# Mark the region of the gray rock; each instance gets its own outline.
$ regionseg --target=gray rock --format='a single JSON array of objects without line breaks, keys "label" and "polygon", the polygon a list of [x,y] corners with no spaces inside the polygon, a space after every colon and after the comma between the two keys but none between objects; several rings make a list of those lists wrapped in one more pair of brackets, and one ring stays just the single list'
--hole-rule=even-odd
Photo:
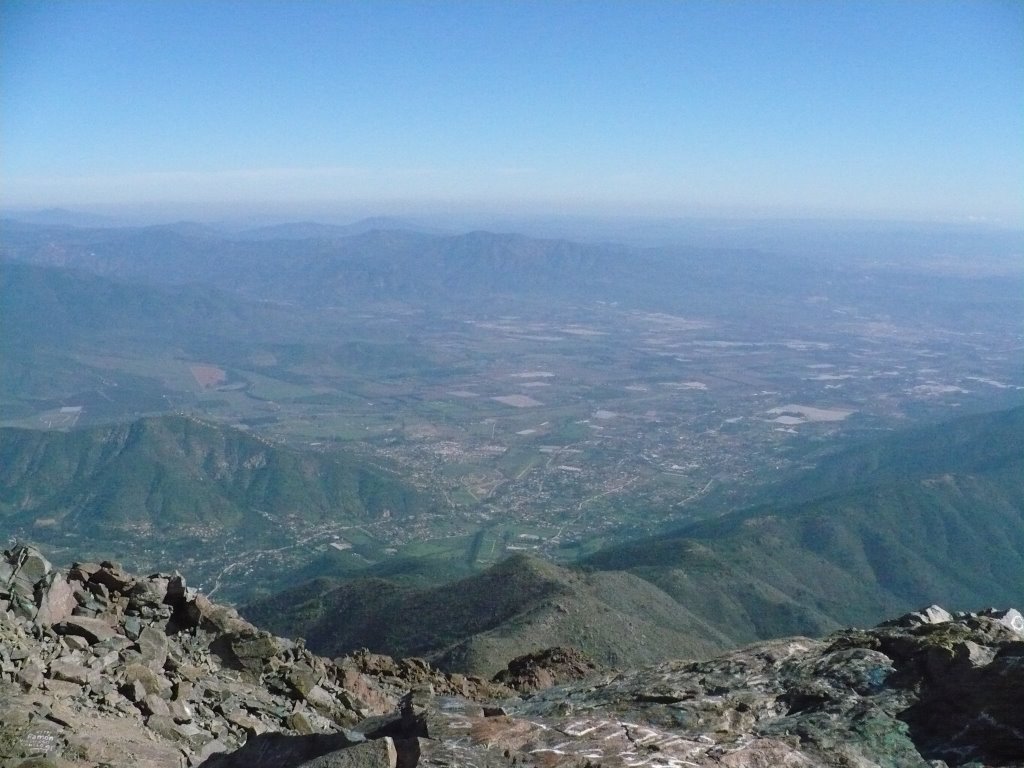
[{"label": "gray rock", "polygon": [[27,597],[34,597],[34,591],[35,585],[54,569],[49,561],[35,547],[25,546],[19,546],[12,551],[7,559],[11,572],[7,579],[7,583],[14,592]]},{"label": "gray rock", "polygon": [[137,607],[145,606],[156,607],[163,605],[165,598],[167,597],[170,577],[158,575],[152,575],[146,579],[137,582],[129,592],[130,600],[129,605]]},{"label": "gray rock", "polygon": [[315,685],[306,693],[304,697],[307,702],[318,709],[329,712],[335,707],[335,699],[321,686]]},{"label": "gray rock", "polygon": [[143,629],[143,624],[141,618],[134,616],[127,616],[122,625],[124,633],[130,639],[137,641]]},{"label": "gray rock", "polygon": [[165,714],[151,714],[146,721],[146,726],[152,731],[173,742],[186,745],[191,749],[199,749],[214,740],[213,735],[194,726],[179,724]]},{"label": "gray rock", "polygon": [[133,645],[132,641],[123,635],[117,634],[107,639],[94,644],[92,647],[93,652],[99,655],[104,655],[110,653],[118,653],[123,651]]},{"label": "gray rock", "polygon": [[41,687],[45,679],[43,669],[34,665],[27,665],[18,670],[15,676],[15,680],[24,690],[31,690]]},{"label": "gray rock", "polygon": [[109,592],[127,593],[135,584],[135,579],[123,571],[118,563],[104,561],[99,569],[89,576],[89,584],[102,585]]},{"label": "gray rock", "polygon": [[149,626],[142,630],[138,639],[138,646],[141,657],[141,661],[155,671],[162,670],[167,659],[168,651],[168,639],[162,630]]},{"label": "gray rock", "polygon": [[207,760],[213,756],[226,752],[231,749],[231,745],[219,739],[214,739],[195,752],[194,757],[189,763],[190,766],[205,764]]},{"label": "gray rock", "polygon": [[[256,629],[238,616],[237,611],[229,607],[213,603],[202,594],[197,594],[189,600],[184,599],[191,592],[185,588],[183,579],[179,581],[172,578],[169,582],[167,600],[177,599],[182,601],[181,620],[183,629],[199,628],[219,636],[225,636],[232,633],[239,635],[256,635]],[[176,597],[181,594],[181,598]]]},{"label": "gray rock", "polygon": [[297,711],[288,715],[285,721],[288,728],[300,735],[307,735],[316,733],[309,719],[305,713]]},{"label": "gray rock", "polygon": [[1024,616],[1016,609],[1012,608],[1004,611],[990,611],[985,614],[1017,633],[1024,636]]},{"label": "gray rock", "polygon": [[299,768],[396,768],[398,760],[398,754],[394,743],[391,738],[386,737],[381,739],[356,745],[329,753],[300,764]]},{"label": "gray rock", "polygon": [[301,662],[292,666],[287,675],[286,679],[293,689],[303,697],[307,697],[310,693],[322,680],[322,675],[318,675],[310,665]]},{"label": "gray rock", "polygon": [[90,643],[86,638],[76,635],[66,635],[61,638],[61,640],[70,651],[82,651],[90,648]]},{"label": "gray rock", "polygon": [[48,627],[71,616],[72,612],[78,605],[72,586],[56,573],[51,573],[35,585],[35,600],[38,610],[34,619],[39,626]]},{"label": "gray rock", "polygon": [[61,680],[56,678],[48,678],[43,681],[42,688],[50,693],[54,699],[66,699],[78,696],[83,693],[83,688],[80,683]]},{"label": "gray rock", "polygon": [[65,634],[76,635],[84,638],[91,644],[108,640],[120,634],[106,621],[99,618],[80,616],[70,616],[53,627],[58,634]]},{"label": "gray rock", "polygon": [[176,723],[182,724],[192,722],[193,718],[193,713],[187,702],[182,700],[173,700],[167,705],[169,714]]},{"label": "gray rock", "polygon": [[879,626],[890,626],[909,627],[918,626],[924,624],[937,624],[949,622],[954,620],[954,616],[944,609],[937,605],[932,605],[917,611],[911,612],[892,620],[885,622]]},{"label": "gray rock", "polygon": [[953,620],[952,615],[940,606],[934,604],[919,611],[918,614],[921,618],[922,623],[935,624],[948,622]]},{"label": "gray rock", "polygon": [[285,648],[279,639],[265,632],[247,633],[233,637],[230,641],[230,648],[241,668],[253,673],[258,674],[263,671],[268,661],[273,658]]},{"label": "gray rock", "polygon": [[160,695],[170,689],[170,683],[147,666],[140,664],[130,664],[124,670],[124,682],[127,687],[125,694],[136,703],[150,694]]},{"label": "gray rock", "polygon": [[171,717],[171,712],[167,702],[155,693],[147,693],[140,703],[140,707],[144,714],[165,717]]},{"label": "gray rock", "polygon": [[88,582],[91,576],[101,568],[98,563],[85,563],[75,562],[69,570],[68,579],[84,583]]},{"label": "gray rock", "polygon": [[87,685],[97,680],[99,675],[96,671],[84,666],[63,660],[55,660],[49,664],[49,676],[54,679],[70,682],[82,686]]}]

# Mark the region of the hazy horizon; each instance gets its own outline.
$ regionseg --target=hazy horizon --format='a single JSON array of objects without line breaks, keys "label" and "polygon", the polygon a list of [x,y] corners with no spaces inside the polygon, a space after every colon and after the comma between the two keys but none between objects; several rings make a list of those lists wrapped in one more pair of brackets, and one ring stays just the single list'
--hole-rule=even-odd
[{"label": "hazy horizon", "polygon": [[366,216],[523,216],[900,220],[1021,225],[1024,214],[1024,6],[1011,2],[859,3],[744,2],[552,3],[236,3],[10,2],[0,8],[0,205],[9,210],[60,207],[104,213],[112,210],[199,211],[215,218],[244,214],[320,220],[333,211],[353,220]]}]

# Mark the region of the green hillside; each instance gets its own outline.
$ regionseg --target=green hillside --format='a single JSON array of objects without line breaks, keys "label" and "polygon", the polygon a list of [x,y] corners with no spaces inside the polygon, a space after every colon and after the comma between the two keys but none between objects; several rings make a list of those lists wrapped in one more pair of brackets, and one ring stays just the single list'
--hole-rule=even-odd
[{"label": "green hillside", "polygon": [[362,646],[388,653],[423,655],[448,668],[487,674],[518,653],[556,644],[576,645],[609,665],[628,666],[671,657],[698,655],[764,638],[793,634],[817,635],[847,624],[870,625],[892,615],[933,603],[960,609],[1021,604],[1024,593],[1024,408],[1008,412],[967,417],[935,427],[910,431],[831,457],[803,481],[802,493],[816,486],[821,495],[812,500],[764,505],[693,525],[671,535],[659,536],[600,551],[572,570],[517,556],[482,573],[439,587],[413,588],[388,579],[313,582],[247,608],[249,618],[277,632],[302,635],[317,652],[336,655]]},{"label": "green hillside", "polygon": [[518,554],[478,574],[442,586],[426,588],[407,587],[386,579],[316,580],[242,609],[248,619],[273,631],[304,637],[309,647],[322,654],[336,656],[364,647],[398,656],[425,656],[446,668],[490,676],[514,656],[557,645],[574,645],[604,663],[621,666],[646,663],[672,655],[705,654],[732,644],[731,639],[685,611],[651,584],[629,574],[583,573]]},{"label": "green hillside", "polygon": [[915,477],[924,477],[949,473],[975,473],[995,469],[1020,458],[1024,442],[1024,406],[1013,409],[965,416],[943,423],[904,430],[854,446],[848,447],[821,460],[812,472],[786,482],[780,487],[779,500],[809,499],[862,487],[875,487]]},{"label": "green hillside", "polygon": [[194,405],[196,399],[186,367],[190,361],[218,360],[230,367],[261,350],[283,345],[289,339],[310,339],[309,327],[298,314],[271,303],[247,301],[231,294],[201,285],[157,286],[127,283],[78,270],[0,261],[0,414],[8,426],[35,426],[38,415],[66,403],[86,405],[81,423],[110,423],[168,411],[172,404]]},{"label": "green hillside", "polygon": [[819,497],[793,504],[775,503],[693,525],[674,534],[631,543],[599,552],[587,560],[588,567],[629,571],[658,585],[682,604],[735,628],[733,632],[741,641],[789,633],[819,633],[843,624],[869,624],[890,613],[932,603],[965,609],[984,604],[1018,604],[1024,596],[1024,408],[967,417],[933,427],[913,430],[833,456],[805,479],[794,493],[805,494],[817,488]]},{"label": "green hillside", "polygon": [[343,454],[301,451],[274,444],[248,433],[178,415],[144,419],[128,424],[59,432],[10,428],[0,429],[0,521],[10,531],[37,540],[61,543],[78,538],[96,543],[133,537],[170,548],[194,539],[210,543],[229,535],[233,542],[279,544],[281,535],[324,523],[357,522],[388,513],[398,519],[429,508],[429,498],[385,471]]}]

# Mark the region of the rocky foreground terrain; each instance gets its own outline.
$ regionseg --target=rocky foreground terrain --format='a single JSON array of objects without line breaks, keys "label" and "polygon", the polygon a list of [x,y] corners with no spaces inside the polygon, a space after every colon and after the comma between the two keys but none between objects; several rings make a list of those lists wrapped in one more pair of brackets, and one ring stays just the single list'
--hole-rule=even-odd
[{"label": "rocky foreground terrain", "polygon": [[300,643],[269,635],[187,587],[180,575],[132,576],[112,563],[79,563],[66,572],[52,567],[38,551],[20,546],[0,557],[0,767],[7,768],[96,766],[246,768],[410,768],[536,766],[546,768],[681,768],[685,766],[832,766],[849,768],[933,766],[1024,766],[1024,618],[1015,610],[952,615],[935,606],[868,630],[846,629],[819,640],[799,637],[761,643],[706,661],[677,661],[630,672],[603,671],[571,649],[554,649],[518,659],[492,681],[439,671],[416,659],[400,660],[365,652],[330,660],[313,655]]}]

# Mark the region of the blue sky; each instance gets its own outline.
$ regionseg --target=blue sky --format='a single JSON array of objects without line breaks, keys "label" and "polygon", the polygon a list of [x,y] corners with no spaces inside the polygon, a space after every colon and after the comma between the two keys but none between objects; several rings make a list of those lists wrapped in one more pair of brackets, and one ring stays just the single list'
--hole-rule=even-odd
[{"label": "blue sky", "polygon": [[0,205],[98,207],[118,203],[363,204],[385,211],[420,206],[626,214],[898,217],[1024,223],[1024,2],[654,2],[341,2],[230,2],[68,2],[3,0],[0,4]]}]

